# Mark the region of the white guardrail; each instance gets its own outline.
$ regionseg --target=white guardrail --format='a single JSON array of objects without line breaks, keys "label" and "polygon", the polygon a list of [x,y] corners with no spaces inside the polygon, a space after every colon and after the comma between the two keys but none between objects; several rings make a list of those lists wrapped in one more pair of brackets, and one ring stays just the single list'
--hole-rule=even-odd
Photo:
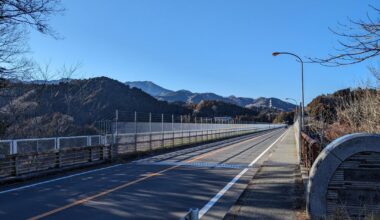
[{"label": "white guardrail", "polygon": [[[38,152],[55,151],[59,151],[60,149],[80,147],[94,146],[103,145],[108,145],[111,143],[106,141],[113,138],[112,135],[106,135],[106,136],[100,135],[91,135],[89,136],[80,136],[62,137],[40,138],[23,139],[7,140],[0,140],[0,154],[6,155],[10,154]],[[106,137],[108,136],[112,138],[107,138]]]}]

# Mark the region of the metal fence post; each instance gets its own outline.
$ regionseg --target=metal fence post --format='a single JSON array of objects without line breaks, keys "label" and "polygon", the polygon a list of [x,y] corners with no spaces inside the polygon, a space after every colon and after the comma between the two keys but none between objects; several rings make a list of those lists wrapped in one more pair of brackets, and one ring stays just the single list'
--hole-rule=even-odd
[{"label": "metal fence post", "polygon": [[134,149],[135,147],[134,151],[137,152],[137,113],[135,110],[134,115]]},{"label": "metal fence post", "polygon": [[182,125],[183,121],[183,118],[181,114],[180,119],[180,123],[181,137],[181,144],[182,146],[184,141],[183,138],[184,138],[183,135],[183,123]]},{"label": "metal fence post", "polygon": [[152,113],[149,113],[149,148],[151,152],[152,150]]},{"label": "metal fence post", "polygon": [[19,159],[18,155],[15,155],[14,158],[14,164],[15,176],[18,176],[19,174]]},{"label": "metal fence post", "polygon": [[206,124],[206,140],[209,141],[209,125],[208,123],[209,121],[207,117]]},{"label": "metal fence post", "polygon": [[115,115],[115,134],[117,137],[118,133],[118,126],[119,112],[120,111],[116,110]]},{"label": "metal fence post", "polygon": [[57,150],[60,151],[60,138],[56,138]]},{"label": "metal fence post", "polygon": [[93,150],[91,146],[89,149],[88,147],[89,151],[89,162],[92,162],[93,160]]},{"label": "metal fence post", "polygon": [[196,116],[194,120],[195,124],[194,128],[195,126],[195,142],[198,142],[198,130],[197,121],[197,117]]},{"label": "metal fence post", "polygon": [[58,142],[58,138],[55,138],[54,141],[54,147],[56,151],[59,151]]},{"label": "metal fence post", "polygon": [[162,142],[161,147],[163,148],[165,143],[164,140],[164,116],[165,115],[161,114],[161,134],[162,132],[161,139],[161,144]]},{"label": "metal fence post", "polygon": [[204,136],[203,123],[203,119],[201,116],[200,121],[201,122],[200,125],[201,130],[200,128],[201,132],[201,142],[205,141],[204,140]]},{"label": "metal fence post", "polygon": [[175,139],[174,134],[175,136],[174,129],[174,116],[172,113],[172,147],[174,147],[175,143]]},{"label": "metal fence post", "polygon": [[12,154],[17,154],[18,152],[17,146],[17,142],[18,141],[14,140],[12,142]]},{"label": "metal fence post", "polygon": [[57,166],[59,169],[62,165],[62,158],[61,151],[58,151],[57,154]]},{"label": "metal fence post", "polygon": [[117,109],[115,112],[115,128],[113,132],[112,129],[112,123],[111,125],[112,141],[112,148],[114,148],[117,144],[118,126],[119,112]]}]

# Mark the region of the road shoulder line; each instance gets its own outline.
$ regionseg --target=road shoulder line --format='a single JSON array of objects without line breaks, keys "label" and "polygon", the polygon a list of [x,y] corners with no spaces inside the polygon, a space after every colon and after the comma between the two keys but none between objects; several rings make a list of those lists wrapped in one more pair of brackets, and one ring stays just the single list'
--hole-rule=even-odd
[{"label": "road shoulder line", "polygon": [[[248,168],[245,168],[237,175],[221,190],[204,206],[202,208],[199,212],[198,217],[201,218],[211,209],[226,192],[248,171]],[[278,138],[265,150],[249,164],[249,167],[251,167],[267,152],[289,131],[289,129],[286,131]]]}]

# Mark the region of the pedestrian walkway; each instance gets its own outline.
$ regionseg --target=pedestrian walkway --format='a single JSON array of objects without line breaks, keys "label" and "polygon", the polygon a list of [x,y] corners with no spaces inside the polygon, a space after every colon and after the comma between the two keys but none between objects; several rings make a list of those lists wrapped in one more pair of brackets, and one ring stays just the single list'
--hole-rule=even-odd
[{"label": "pedestrian walkway", "polygon": [[295,138],[293,128],[290,128],[282,140],[277,143],[274,150],[269,156],[268,160],[264,162],[258,173],[252,179],[245,190],[236,203],[230,210],[224,219],[230,220],[231,219],[300,219],[300,213],[302,213],[302,206],[304,203],[302,200],[304,191],[298,162]]}]

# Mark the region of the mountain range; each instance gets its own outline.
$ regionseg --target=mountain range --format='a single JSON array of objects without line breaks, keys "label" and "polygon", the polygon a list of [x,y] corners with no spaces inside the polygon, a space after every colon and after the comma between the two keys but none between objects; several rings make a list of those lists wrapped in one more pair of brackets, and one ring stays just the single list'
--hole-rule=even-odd
[{"label": "mountain range", "polygon": [[159,100],[166,101],[170,103],[177,102],[181,102],[189,104],[198,104],[202,101],[220,101],[231,104],[237,105],[241,107],[249,108],[260,107],[264,107],[268,108],[271,107],[283,111],[291,111],[295,108],[294,104],[283,101],[277,98],[270,98],[260,97],[255,99],[253,98],[249,98],[232,96],[224,97],[220,95],[213,93],[196,93],[186,90],[181,90],[175,91],[164,88],[150,81],[132,81],[124,83],[133,88],[138,88],[156,98]]},{"label": "mountain range", "polygon": [[[121,82],[105,77],[97,77],[88,79],[79,80],[75,79],[52,81],[34,81],[28,82],[13,80],[0,79],[1,88],[0,93],[0,138],[7,139],[18,138],[60,136],[98,134],[100,123],[108,123],[116,119],[116,110],[118,110],[118,121],[125,122],[134,121],[134,113],[138,112],[137,120],[147,122],[151,112],[154,123],[162,120],[162,114],[166,115],[164,121],[171,122],[173,115],[177,116],[184,115],[189,118],[194,117],[230,117],[238,120],[260,122],[272,122],[281,113],[278,109],[260,108],[252,107],[251,109],[217,100],[201,100],[198,104],[180,103],[170,103],[160,100],[137,88],[131,87]],[[151,84],[151,91],[164,96],[166,90],[158,89]]]},{"label": "mountain range", "polygon": [[74,135],[91,134],[97,133],[94,127],[98,121],[105,120],[114,120],[115,116],[115,111],[119,109],[119,120],[128,121],[133,120],[133,112],[144,112],[146,117],[149,112],[155,113],[172,114],[178,115],[191,114],[191,110],[181,106],[161,101],[140,90],[141,89],[131,88],[123,83],[106,77],[99,77],[83,80],[64,80],[60,82],[48,82],[44,84],[39,81],[35,82],[8,82],[0,80],[1,84],[7,86],[0,90],[0,136],[10,138],[40,137]]}]

